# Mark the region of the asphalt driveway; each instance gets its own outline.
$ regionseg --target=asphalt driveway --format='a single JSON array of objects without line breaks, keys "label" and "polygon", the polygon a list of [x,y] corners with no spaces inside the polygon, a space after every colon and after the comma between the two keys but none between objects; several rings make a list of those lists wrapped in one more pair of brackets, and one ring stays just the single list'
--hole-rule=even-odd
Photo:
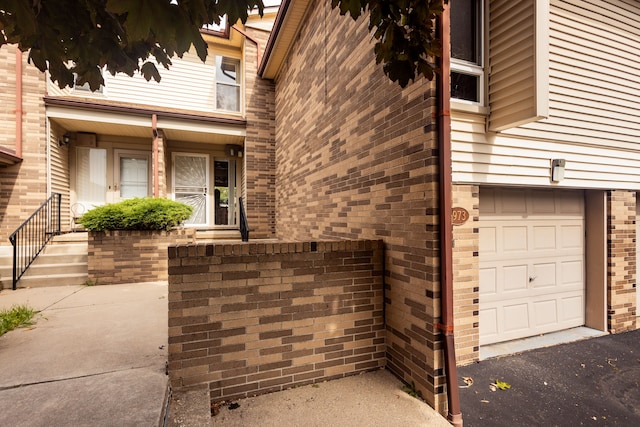
[{"label": "asphalt driveway", "polygon": [[[496,358],[458,368],[461,386],[465,385],[462,377],[472,378],[473,385],[459,390],[465,427],[485,426],[640,426],[640,330],[615,335],[611,335],[530,351],[517,355]],[[492,391],[491,386],[497,380],[509,383],[510,389]]]}]

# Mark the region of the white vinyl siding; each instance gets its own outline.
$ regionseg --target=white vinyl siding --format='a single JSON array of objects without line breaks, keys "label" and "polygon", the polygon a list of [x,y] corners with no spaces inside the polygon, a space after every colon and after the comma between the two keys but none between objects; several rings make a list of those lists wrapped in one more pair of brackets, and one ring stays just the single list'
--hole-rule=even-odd
[{"label": "white vinyl siding", "polygon": [[457,182],[547,186],[551,185],[550,176],[551,159],[566,159],[565,179],[558,186],[606,189],[611,188],[638,190],[640,185],[640,111],[637,106],[640,101],[640,67],[636,64],[640,54],[640,2],[565,0],[552,0],[550,12],[550,58],[549,117],[497,133],[486,133],[486,116],[458,111],[452,111],[452,134],[453,180]]},{"label": "white vinyl siding", "polygon": [[61,209],[61,224],[62,230],[68,230],[71,226],[69,193],[70,195],[70,175],[68,166],[69,162],[69,150],[68,146],[60,146],[59,141],[64,132],[59,126],[50,122],[50,144],[51,192],[62,194]]},{"label": "white vinyl siding", "polygon": [[[94,93],[82,90],[62,90],[53,84],[48,84],[49,96],[69,96],[140,105],[209,113],[218,111],[216,104],[216,55],[210,51],[204,64],[195,53],[186,53],[183,58],[172,58],[172,64],[168,70],[157,64],[161,80],[158,84],[155,80],[147,81],[139,73],[131,77],[124,74],[117,74],[113,76],[109,73],[104,73],[105,83],[104,93]],[[242,111],[242,90],[238,90],[239,96],[236,111],[220,110],[225,113],[236,114]],[[236,62],[240,64],[240,58],[233,58]],[[243,81],[239,75],[238,82]],[[239,71],[243,68],[238,65]]]},{"label": "white vinyl siding", "polygon": [[489,87],[488,94],[490,110],[489,130],[498,131],[546,117],[548,113],[548,55],[547,51],[548,41],[548,2],[531,0],[491,0],[489,10],[489,71],[488,75]]}]

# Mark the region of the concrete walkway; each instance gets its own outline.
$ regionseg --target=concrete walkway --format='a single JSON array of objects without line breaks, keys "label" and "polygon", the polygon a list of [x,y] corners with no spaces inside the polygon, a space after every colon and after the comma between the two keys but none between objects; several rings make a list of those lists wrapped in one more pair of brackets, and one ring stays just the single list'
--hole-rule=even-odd
[{"label": "concrete walkway", "polygon": [[13,427],[22,426],[158,426],[161,421],[168,379],[164,372],[167,358],[167,283],[142,284],[87,287],[83,286],[54,287],[0,291],[0,308],[8,308],[16,304],[27,304],[39,311],[34,326],[11,331],[0,338],[0,424]]}]

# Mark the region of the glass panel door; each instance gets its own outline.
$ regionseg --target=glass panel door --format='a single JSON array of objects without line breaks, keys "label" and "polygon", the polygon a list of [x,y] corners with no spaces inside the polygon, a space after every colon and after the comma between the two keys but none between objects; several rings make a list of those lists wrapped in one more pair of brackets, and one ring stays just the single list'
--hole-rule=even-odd
[{"label": "glass panel door", "polygon": [[122,150],[118,149],[114,151],[114,193],[116,201],[124,199],[128,199],[136,197],[147,197],[150,193],[150,153],[144,151]]},{"label": "glass panel door", "polygon": [[207,225],[209,208],[208,206],[209,184],[209,156],[204,154],[173,153],[173,188],[174,200],[182,202],[193,206],[194,210],[192,215],[185,223],[188,225]]},{"label": "glass panel door", "polygon": [[214,160],[214,213],[215,225],[236,225],[235,194],[235,162],[226,160]]}]

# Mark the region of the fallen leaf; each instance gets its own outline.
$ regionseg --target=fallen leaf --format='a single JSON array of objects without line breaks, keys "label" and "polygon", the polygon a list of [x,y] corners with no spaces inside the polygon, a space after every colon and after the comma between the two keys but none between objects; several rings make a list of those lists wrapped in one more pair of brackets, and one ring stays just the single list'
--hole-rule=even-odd
[{"label": "fallen leaf", "polygon": [[497,389],[495,385],[496,384],[491,383],[489,387],[492,392],[498,391],[497,390]]},{"label": "fallen leaf", "polygon": [[494,386],[501,390],[506,390],[511,388],[511,386],[509,383],[498,380],[495,380],[495,383],[493,383]]},{"label": "fallen leaf", "polygon": [[465,384],[464,386],[460,386],[460,388],[468,388],[472,386],[474,382],[473,378],[471,377],[462,377],[463,381]]},{"label": "fallen leaf", "polygon": [[484,403],[489,403],[489,401],[488,400],[484,400],[484,399],[479,402]]}]

